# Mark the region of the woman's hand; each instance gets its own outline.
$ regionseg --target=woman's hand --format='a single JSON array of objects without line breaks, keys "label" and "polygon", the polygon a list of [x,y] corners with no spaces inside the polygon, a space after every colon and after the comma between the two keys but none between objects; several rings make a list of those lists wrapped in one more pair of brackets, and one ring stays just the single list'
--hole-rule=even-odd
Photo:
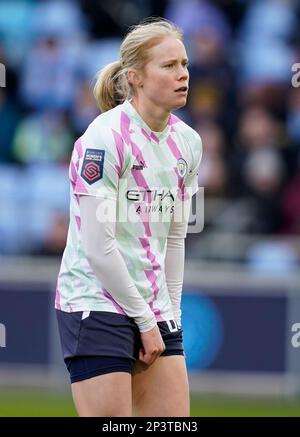
[{"label": "woman's hand", "polygon": [[141,333],[141,339],[143,347],[139,353],[139,360],[147,365],[151,365],[156,359],[158,357],[164,352],[166,348],[164,343],[159,329],[157,325],[149,331]]}]

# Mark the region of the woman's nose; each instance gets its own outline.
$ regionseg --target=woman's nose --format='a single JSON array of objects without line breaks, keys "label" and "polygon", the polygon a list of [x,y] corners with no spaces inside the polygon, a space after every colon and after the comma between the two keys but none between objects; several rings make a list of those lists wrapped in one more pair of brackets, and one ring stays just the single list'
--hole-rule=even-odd
[{"label": "woman's nose", "polygon": [[179,74],[180,78],[188,78],[189,76],[189,74],[187,68],[184,66],[180,66],[179,69]]}]

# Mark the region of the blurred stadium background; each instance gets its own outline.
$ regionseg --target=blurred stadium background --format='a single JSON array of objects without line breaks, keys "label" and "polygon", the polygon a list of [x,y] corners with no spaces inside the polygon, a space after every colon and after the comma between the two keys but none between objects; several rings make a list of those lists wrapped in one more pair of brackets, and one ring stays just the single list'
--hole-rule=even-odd
[{"label": "blurred stadium background", "polygon": [[205,188],[205,226],[203,232],[187,236],[183,307],[184,333],[192,398],[192,414],[196,416],[300,415],[300,350],[296,323],[300,323],[300,88],[292,86],[292,65],[300,61],[300,2],[296,0],[109,0],[43,0],[0,0],[0,61],[6,68],[6,86],[0,89],[0,416],[62,416],[75,415],[66,371],[62,361],[53,305],[57,272],[66,237],[68,222],[69,192],[67,173],[73,142],[98,113],[92,95],[92,78],[103,65],[118,58],[119,43],[127,27],[150,15],[158,15],[171,19],[183,28],[190,61],[191,84],[188,105],[178,114],[198,131],[203,138],[204,154],[198,184]]}]

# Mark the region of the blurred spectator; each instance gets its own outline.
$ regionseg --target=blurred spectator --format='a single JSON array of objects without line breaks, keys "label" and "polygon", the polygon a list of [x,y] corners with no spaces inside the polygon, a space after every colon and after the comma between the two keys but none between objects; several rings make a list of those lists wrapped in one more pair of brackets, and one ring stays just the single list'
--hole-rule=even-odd
[{"label": "blurred spectator", "polygon": [[295,30],[297,23],[295,12],[297,2],[293,0],[252,0],[249,4],[245,17],[240,29],[240,44],[241,68],[240,70],[242,82],[263,83],[286,83],[290,82],[290,72],[288,66],[292,65],[293,61],[293,48],[289,45],[289,41]]},{"label": "blurred spectator", "polygon": [[285,188],[282,197],[283,223],[282,228],[282,232],[288,234],[300,234],[300,169],[298,172]]},{"label": "blurred spectator", "polygon": [[282,103],[290,85],[291,76],[290,68],[294,61],[295,51],[290,41],[295,31],[297,24],[295,11],[297,2],[293,0],[268,0],[262,1],[256,0],[250,2],[240,29],[239,40],[239,60],[237,79],[239,83],[239,93],[241,104],[260,104],[283,116],[284,107]]},{"label": "blurred spectator", "polygon": [[[162,0],[154,2],[149,0],[116,0],[112,1],[92,0],[80,0],[80,5],[83,12],[88,18],[91,25],[90,31],[92,36],[96,38],[116,36],[121,34],[127,30],[128,26],[135,24],[145,17],[155,14],[161,15],[164,9],[166,0]],[[152,3],[156,4],[156,8],[152,10]]]},{"label": "blurred spectator", "polygon": [[57,111],[46,111],[30,115],[22,120],[18,126],[16,132],[13,142],[13,155],[15,160],[21,164],[30,164],[46,162],[65,162],[69,160],[74,140],[74,135],[68,124],[66,113]]},{"label": "blurred spectator", "polygon": [[294,88],[290,91],[287,103],[288,107],[287,108],[287,131],[290,137],[296,145],[299,156],[300,156],[300,87],[298,88]]},{"label": "blurred spectator", "polygon": [[241,0],[211,0],[223,13],[226,17],[234,34],[238,29],[242,20],[244,19],[245,12],[246,12],[249,1]]},{"label": "blurred spectator", "polygon": [[283,177],[284,168],[279,154],[273,149],[262,149],[258,150],[254,150],[249,156],[244,165],[244,175],[245,181],[249,189],[253,191],[258,195],[261,194],[276,193],[279,191]]},{"label": "blurred spectator", "polygon": [[99,40],[89,40],[81,46],[78,56],[77,75],[79,80],[84,80],[88,81],[92,84],[95,78],[97,72],[106,65],[119,59],[120,54],[119,53],[120,45],[121,41],[120,38],[102,38]]},{"label": "blurred spectator", "polygon": [[253,218],[251,229],[245,231],[265,234],[278,233],[280,229],[282,221],[279,195],[284,171],[283,164],[277,151],[273,149],[261,149],[252,152],[245,163],[244,170],[244,175],[248,190],[248,195],[252,200],[252,206],[250,214]]},{"label": "blurred spectator", "polygon": [[81,13],[79,5],[77,0],[43,0],[36,3],[33,17],[32,18],[32,31],[35,37],[42,37],[46,35],[52,35],[61,40],[79,38],[81,34],[85,33],[88,27],[88,24]]},{"label": "blurred spectator", "polygon": [[217,124],[211,122],[196,126],[196,130],[201,134],[202,141],[204,145],[204,151],[199,173],[198,185],[205,188],[205,194],[206,198],[212,196],[217,197],[226,195],[227,187],[227,182],[228,176],[225,156],[226,152],[225,147],[225,140],[223,132]]},{"label": "blurred spectator", "polygon": [[59,109],[67,109],[70,107],[75,87],[76,63],[76,59],[68,53],[63,43],[53,35],[49,35],[37,40],[28,55],[21,71],[20,82],[20,95],[24,104],[30,109],[39,110],[43,110],[48,108]]},{"label": "blurred spectator", "polygon": [[32,19],[34,16],[34,10],[36,2],[35,0],[0,0],[0,35],[2,36],[3,46],[9,63],[15,67],[17,67],[26,54],[29,46],[32,35]]},{"label": "blurred spectator", "polygon": [[0,88],[0,118],[1,122],[0,137],[0,162],[7,162],[12,161],[12,143],[15,132],[19,118],[19,114],[16,106],[13,100],[9,100],[7,94],[7,88]]},{"label": "blurred spectator", "polygon": [[82,135],[86,128],[99,113],[100,112],[96,105],[95,98],[94,100],[91,84],[89,81],[84,81],[79,83],[74,92],[74,99],[71,110],[71,114],[70,118],[75,132],[75,136],[78,137]]},{"label": "blurred spectator", "polygon": [[204,32],[204,34],[208,31],[213,29],[217,32],[221,39],[226,40],[229,36],[230,32],[230,28],[226,18],[221,9],[212,4],[212,2],[205,0],[187,0],[183,2],[180,0],[174,0],[169,2],[164,15],[169,19],[174,22],[182,28],[186,39],[190,39],[193,35]]},{"label": "blurred spectator", "polygon": [[[276,233],[280,230],[282,223],[280,196],[287,172],[286,165],[282,151],[285,145],[282,126],[271,114],[261,107],[255,106],[246,109],[241,117],[235,147],[231,159],[231,194],[243,199],[244,213],[237,214],[236,222],[240,220],[239,230],[245,232],[267,234]],[[234,205],[230,208],[234,212]]]},{"label": "blurred spectator", "polygon": [[[231,158],[232,170],[231,172],[232,178],[231,188],[235,194],[246,194],[249,190],[252,191],[255,186],[255,167],[251,163],[252,156],[256,155],[256,162],[259,162],[259,156],[256,151],[267,151],[267,153],[262,153],[261,157],[265,159],[258,169],[258,173],[264,164],[266,167],[270,162],[275,165],[274,171],[278,170],[279,174],[274,176],[279,178],[278,184],[275,184],[277,190],[280,186],[285,172],[285,163],[283,160],[283,155],[281,151],[285,145],[284,133],[282,124],[263,108],[259,106],[250,106],[245,109],[239,121],[239,129],[237,133],[234,152]],[[267,159],[271,156],[272,162]],[[257,174],[258,179],[260,174]]]},{"label": "blurred spectator", "polygon": [[199,81],[198,83],[193,82],[190,86],[190,95],[188,103],[188,110],[190,114],[192,120],[194,124],[198,124],[211,121],[220,121],[223,108],[223,92],[216,88],[214,83],[207,82],[203,81]]},{"label": "blurred spectator", "polygon": [[[21,115],[16,91],[18,80],[17,73],[11,65],[11,62],[8,57],[3,44],[0,38],[0,63],[4,65],[5,78],[4,76],[5,87],[2,87],[2,82],[1,80],[0,93],[0,118],[1,122],[0,137],[0,162],[9,162],[13,160],[12,155],[12,142],[15,132],[17,124]],[[1,68],[1,73],[4,71]],[[1,12],[1,5],[0,10]]]},{"label": "blurred spectator", "polygon": [[68,214],[56,212],[53,216],[48,230],[41,244],[36,247],[31,253],[32,255],[39,256],[61,256],[65,247],[69,223]]}]

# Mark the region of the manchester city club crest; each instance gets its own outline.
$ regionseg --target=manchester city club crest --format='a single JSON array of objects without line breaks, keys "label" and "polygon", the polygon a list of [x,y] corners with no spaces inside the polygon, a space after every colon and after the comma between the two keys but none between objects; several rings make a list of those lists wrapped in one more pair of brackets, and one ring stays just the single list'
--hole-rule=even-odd
[{"label": "manchester city club crest", "polygon": [[178,171],[180,176],[183,177],[187,174],[188,167],[186,162],[183,158],[179,158],[181,159],[178,159],[177,164]]}]

